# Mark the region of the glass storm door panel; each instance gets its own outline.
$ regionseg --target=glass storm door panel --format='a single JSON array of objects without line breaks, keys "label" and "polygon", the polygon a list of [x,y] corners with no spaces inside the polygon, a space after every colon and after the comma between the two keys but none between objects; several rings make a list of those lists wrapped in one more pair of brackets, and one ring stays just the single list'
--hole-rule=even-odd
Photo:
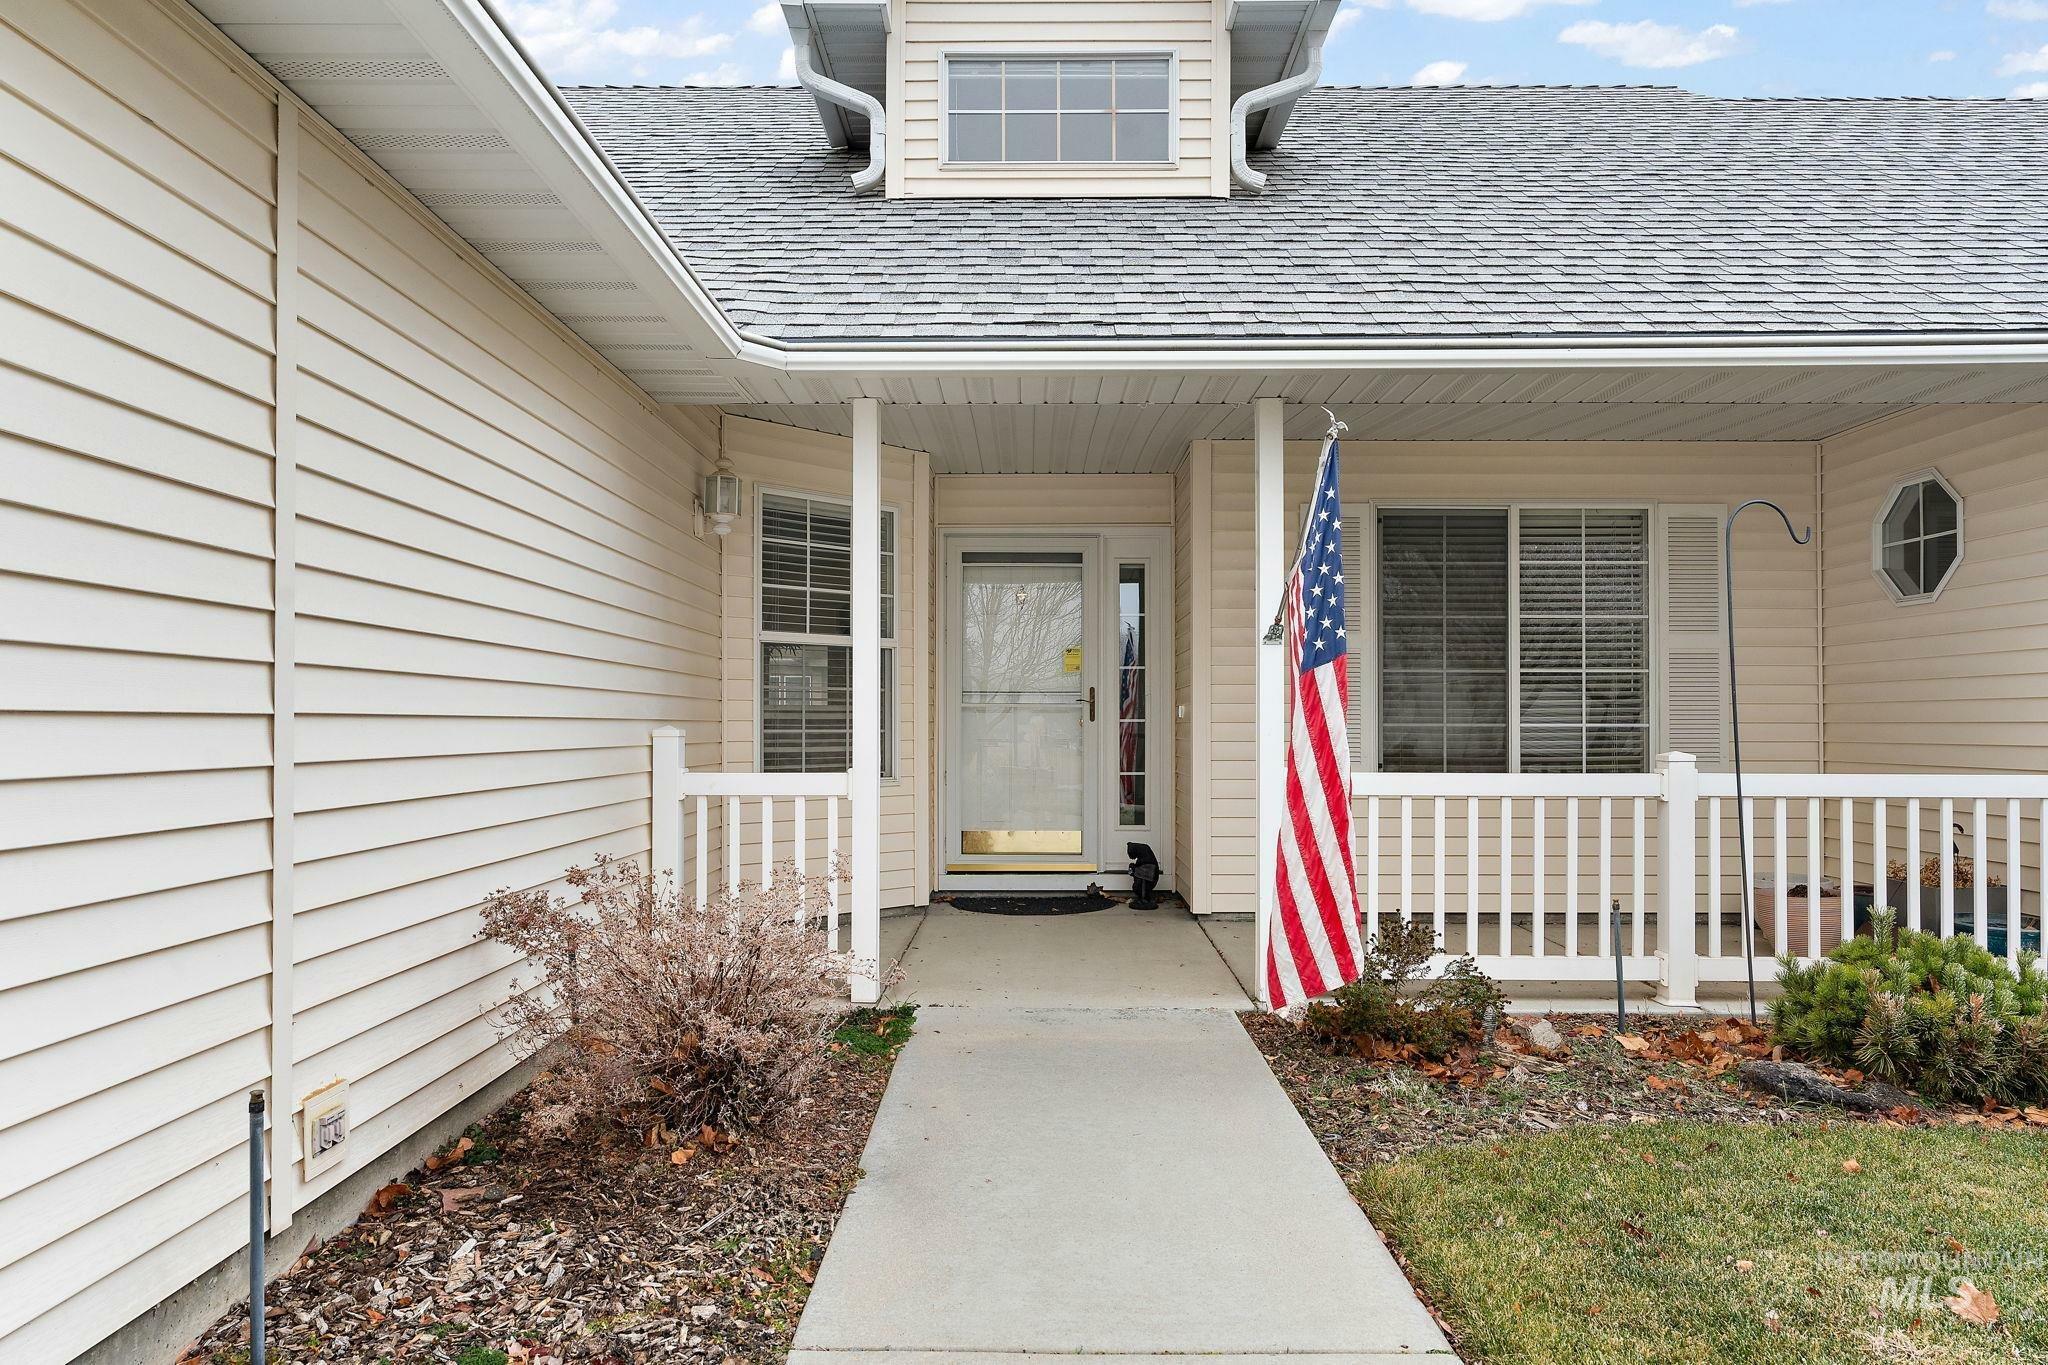
[{"label": "glass storm door panel", "polygon": [[958,857],[1006,862],[1077,862],[1087,856],[1092,692],[1088,682],[1086,561],[1081,550],[963,550],[959,574],[957,789]]}]

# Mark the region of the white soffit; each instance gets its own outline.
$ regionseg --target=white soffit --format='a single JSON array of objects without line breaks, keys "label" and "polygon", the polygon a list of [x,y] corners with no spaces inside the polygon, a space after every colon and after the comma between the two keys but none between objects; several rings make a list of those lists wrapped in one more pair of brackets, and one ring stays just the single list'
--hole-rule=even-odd
[{"label": "white soffit", "polygon": [[[780,6],[797,52],[808,51],[814,68],[821,74],[871,96],[887,107],[888,0],[793,0]],[[867,119],[825,99],[814,99],[829,142],[835,147],[864,146],[868,134]]]},{"label": "white soffit", "polygon": [[384,0],[193,0],[196,8],[530,295],[659,401],[686,404],[745,402],[756,396],[726,371],[732,350],[729,328],[707,299],[692,301],[689,274],[665,242],[642,240],[556,133],[570,120],[544,84],[522,88],[462,27],[463,20],[491,23],[488,13],[471,4],[402,5],[403,16]]},{"label": "white soffit", "polygon": [[[1282,81],[1305,70],[1325,39],[1339,7],[1338,0],[1230,0],[1226,24],[1231,36],[1231,98],[1233,103],[1249,91]],[[1295,101],[1288,101],[1250,116],[1247,131],[1252,148],[1268,149],[1278,145]]]},{"label": "white soffit", "polygon": [[2048,365],[1901,369],[1745,368],[1705,371],[1644,370],[1386,371],[1325,375],[1249,374],[1238,376],[975,376],[768,380],[754,387],[783,390],[777,403],[725,406],[734,414],[841,435],[849,434],[846,398],[867,395],[881,400],[882,435],[890,444],[930,452],[936,473],[1149,473],[1175,469],[1193,439],[1250,439],[1252,398],[1274,394],[1287,399],[1287,435],[1302,440],[1321,435],[1325,403],[1350,425],[1352,440],[1573,442],[1618,441],[1817,441],[1912,407],[1933,404],[2048,403]]}]

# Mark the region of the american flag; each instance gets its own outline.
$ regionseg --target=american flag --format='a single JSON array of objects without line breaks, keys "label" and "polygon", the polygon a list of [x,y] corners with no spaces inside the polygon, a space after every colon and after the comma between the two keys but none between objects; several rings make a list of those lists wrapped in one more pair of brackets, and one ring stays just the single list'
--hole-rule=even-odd
[{"label": "american flag", "polygon": [[1322,454],[1304,529],[1301,550],[1287,584],[1285,637],[1294,668],[1283,816],[1277,865],[1277,915],[1270,932],[1266,968],[1269,1000],[1274,1009],[1322,995],[1359,977],[1361,955],[1349,791],[1351,760],[1347,726],[1348,668],[1338,444],[1333,434]]}]

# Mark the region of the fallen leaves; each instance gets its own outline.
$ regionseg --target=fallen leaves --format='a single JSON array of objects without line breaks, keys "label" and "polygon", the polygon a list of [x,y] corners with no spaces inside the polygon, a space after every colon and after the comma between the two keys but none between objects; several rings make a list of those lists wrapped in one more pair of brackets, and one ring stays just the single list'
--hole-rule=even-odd
[{"label": "fallen leaves", "polygon": [[458,1187],[439,1190],[440,1210],[443,1214],[454,1212],[464,1203],[482,1196],[487,1191],[482,1187]]},{"label": "fallen leaves", "polygon": [[466,1134],[443,1153],[430,1156],[426,1159],[425,1166],[430,1171],[439,1171],[445,1167],[461,1161],[475,1146],[474,1140]]},{"label": "fallen leaves", "polygon": [[381,1187],[373,1194],[365,1211],[368,1216],[381,1216],[389,1212],[399,1201],[412,1192],[412,1186],[402,1183],[391,1183]]},{"label": "fallen leaves", "polygon": [[1941,1301],[1957,1317],[1972,1324],[1989,1327],[1999,1322],[1999,1307],[1991,1294],[1978,1288],[1970,1280],[1962,1280],[1956,1283],[1956,1294]]}]

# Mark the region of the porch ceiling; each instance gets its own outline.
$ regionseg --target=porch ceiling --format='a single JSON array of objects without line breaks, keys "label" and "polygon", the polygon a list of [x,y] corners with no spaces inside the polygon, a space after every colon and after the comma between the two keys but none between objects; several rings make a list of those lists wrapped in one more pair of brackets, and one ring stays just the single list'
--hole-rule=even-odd
[{"label": "porch ceiling", "polygon": [[2048,366],[1918,367],[1407,371],[1319,374],[865,377],[782,376],[763,387],[781,387],[786,402],[726,406],[726,412],[823,432],[850,435],[849,397],[879,398],[884,441],[930,453],[937,473],[1142,473],[1171,471],[1193,440],[1251,438],[1253,397],[1278,395],[1288,399],[1287,436],[1312,439],[1325,429],[1320,407],[1328,404],[1349,424],[1353,439],[1463,441],[1816,441],[1910,407],[1934,404],[2048,403]]}]

